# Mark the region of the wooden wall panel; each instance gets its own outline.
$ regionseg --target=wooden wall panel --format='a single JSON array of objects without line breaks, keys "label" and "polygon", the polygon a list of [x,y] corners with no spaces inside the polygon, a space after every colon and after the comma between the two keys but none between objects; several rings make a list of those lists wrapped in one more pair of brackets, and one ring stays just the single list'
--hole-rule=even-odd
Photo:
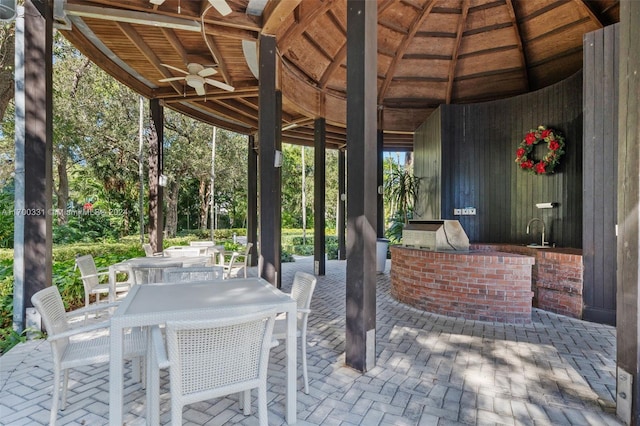
[{"label": "wooden wall panel", "polygon": [[618,109],[617,105],[618,93],[618,25],[615,25],[587,34],[584,41],[584,83],[583,87],[584,107],[583,197],[584,201],[583,232],[583,248],[584,280],[583,297],[585,306],[584,319],[615,324],[616,268],[616,246],[615,227],[617,212],[617,145],[618,133],[617,129]]},{"label": "wooden wall panel", "polygon": [[[532,226],[532,235],[526,235],[527,221],[537,216],[545,221],[547,240],[561,247],[582,247],[582,73],[578,73],[564,81],[536,92],[508,99],[478,104],[462,105],[441,105],[439,121],[433,115],[416,133],[416,164],[426,164],[430,161],[441,161],[441,199],[440,219],[458,219],[472,242],[493,242],[523,244],[540,241],[540,227]],[[537,176],[519,169],[515,162],[515,150],[526,133],[540,124],[562,131],[566,140],[565,154],[553,175]],[[453,216],[454,208],[475,207],[477,214],[473,216]],[[558,208],[540,210],[534,205],[541,202],[557,202]],[[439,131],[441,135],[441,150],[439,160],[436,149],[431,148]],[[547,149],[540,143],[540,158]],[[416,175],[420,176],[424,169],[416,169]],[[420,159],[422,151],[428,159]],[[438,192],[427,191],[430,196]]]},{"label": "wooden wall panel", "polygon": [[441,128],[440,111],[438,108],[416,132],[414,143],[414,175],[420,177],[419,195],[415,210],[416,220],[440,219],[441,201]]}]

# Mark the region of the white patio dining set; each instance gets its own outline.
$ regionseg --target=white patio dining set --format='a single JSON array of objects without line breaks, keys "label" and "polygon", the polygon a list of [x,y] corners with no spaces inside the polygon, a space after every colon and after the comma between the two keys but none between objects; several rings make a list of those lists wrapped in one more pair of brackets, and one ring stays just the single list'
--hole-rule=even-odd
[{"label": "white patio dining set", "polygon": [[[260,277],[247,277],[247,268],[250,243],[244,252],[224,252],[224,248],[207,242],[199,242],[187,247],[172,247],[158,254],[145,247],[146,257],[127,260],[99,270],[90,254],[76,259],[85,288],[85,308],[67,313],[57,286],[50,286],[32,296],[32,303],[40,315],[51,346],[54,366],[52,399],[49,423],[55,425],[60,409],[65,410],[70,369],[108,362],[109,424],[123,424],[125,401],[125,360],[131,360],[132,376],[146,391],[146,424],[160,424],[160,370],[168,370],[170,386],[171,424],[182,424],[183,406],[226,395],[237,394],[238,404],[246,416],[251,414],[251,390],[256,388],[259,424],[267,426],[267,370],[271,349],[283,343],[286,347],[286,419],[290,424],[296,421],[297,338],[301,340],[304,389],[308,394],[305,345],[307,321],[316,278],[305,272],[296,272],[290,293],[284,293]],[[101,276],[108,276],[108,282],[101,282]],[[116,280],[125,275],[127,280]]]}]

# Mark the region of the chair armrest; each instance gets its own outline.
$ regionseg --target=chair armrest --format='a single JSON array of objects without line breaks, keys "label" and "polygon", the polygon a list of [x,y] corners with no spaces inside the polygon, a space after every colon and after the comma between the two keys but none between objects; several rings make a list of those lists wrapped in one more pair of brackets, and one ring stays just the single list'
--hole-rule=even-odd
[{"label": "chair armrest", "polygon": [[110,322],[111,321],[107,320],[102,322],[88,325],[71,329],[53,336],[47,336],[47,340],[52,341],[61,340],[59,339],[68,338],[80,334],[101,329],[110,329]]},{"label": "chair armrest", "polygon": [[157,326],[151,328],[151,347],[148,349],[154,352],[157,365],[158,368],[164,369],[169,367],[170,365],[163,338],[162,333],[159,327]]},{"label": "chair armrest", "polygon": [[99,272],[95,274],[83,275],[81,275],[80,279],[95,277],[99,277],[104,276],[109,274],[108,270],[103,272]]}]

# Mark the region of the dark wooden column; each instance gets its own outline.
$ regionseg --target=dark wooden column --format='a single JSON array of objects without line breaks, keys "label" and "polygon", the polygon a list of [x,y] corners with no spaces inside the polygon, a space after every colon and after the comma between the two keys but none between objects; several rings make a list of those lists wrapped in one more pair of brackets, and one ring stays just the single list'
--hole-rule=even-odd
[{"label": "dark wooden column", "polygon": [[259,133],[258,138],[260,147],[259,162],[260,183],[259,188],[260,252],[259,275],[277,287],[281,288],[281,168],[273,164],[277,151],[281,152],[281,92],[276,90],[276,37],[261,35],[259,42],[259,65],[260,69],[259,90]]},{"label": "dark wooden column", "polygon": [[338,260],[346,260],[346,244],[345,233],[346,211],[346,158],[345,151],[342,147],[338,153],[338,187],[339,197],[337,217],[338,248]]},{"label": "dark wooden column", "polygon": [[247,199],[247,242],[253,243],[250,253],[249,266],[256,266],[258,263],[257,250],[258,200],[258,187],[257,183],[258,177],[258,158],[255,139],[255,135],[248,135],[248,145],[247,150],[248,154],[247,161],[248,169],[247,174],[248,178]]},{"label": "dark wooden column", "polygon": [[326,127],[324,118],[315,119],[314,126],[314,262],[316,275],[325,275],[326,266],[325,253],[325,215],[326,161],[325,143],[326,141]]},{"label": "dark wooden column", "polygon": [[150,102],[151,128],[151,135],[149,139],[149,240],[154,252],[161,252],[163,248],[163,187],[159,185],[159,179],[163,172],[163,145],[164,121],[163,108],[157,99],[152,99]]},{"label": "dark wooden column", "polygon": [[377,201],[377,236],[380,238],[384,238],[385,234],[384,211],[384,196],[383,189],[384,181],[383,158],[383,150],[384,136],[383,131],[379,129],[377,132],[377,186],[378,190]]},{"label": "dark wooden column", "polygon": [[638,290],[640,279],[639,271],[640,259],[639,197],[640,183],[640,165],[638,153],[640,149],[640,53],[640,43],[637,30],[640,26],[640,2],[629,0],[621,0],[620,5],[619,104],[618,187],[617,291],[617,365],[618,369],[617,392],[617,415],[628,424],[636,425],[640,423],[640,378],[638,374],[640,366],[640,332],[638,325],[640,306],[640,294]]},{"label": "dark wooden column", "polygon": [[347,7],[347,186],[348,190],[347,223],[348,249],[346,275],[346,364],[360,371],[367,371],[375,366],[376,264],[377,209],[377,106],[376,102],[377,88],[376,82],[377,76],[377,2],[365,0],[347,0]]},{"label": "dark wooden column", "polygon": [[14,285],[13,318],[14,328],[21,332],[25,327],[26,308],[31,306],[31,296],[38,291],[51,285],[52,273],[52,115],[52,52],[53,16],[50,2],[26,0],[24,4],[24,11],[16,22],[16,53],[15,86],[16,122],[14,241]]}]

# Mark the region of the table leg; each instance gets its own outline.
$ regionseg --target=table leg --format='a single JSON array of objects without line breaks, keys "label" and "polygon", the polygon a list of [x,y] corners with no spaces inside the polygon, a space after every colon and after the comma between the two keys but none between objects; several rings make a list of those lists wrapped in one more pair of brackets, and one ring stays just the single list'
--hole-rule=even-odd
[{"label": "table leg", "polygon": [[123,329],[112,317],[112,322],[110,332],[110,357],[109,380],[109,424],[114,425],[121,425],[123,414],[123,349]]},{"label": "table leg", "polygon": [[288,424],[295,424],[297,420],[297,363],[296,359],[297,353],[296,320],[297,318],[295,310],[287,313],[287,332],[286,349],[287,369],[286,382],[287,380],[286,393],[286,420]]}]

